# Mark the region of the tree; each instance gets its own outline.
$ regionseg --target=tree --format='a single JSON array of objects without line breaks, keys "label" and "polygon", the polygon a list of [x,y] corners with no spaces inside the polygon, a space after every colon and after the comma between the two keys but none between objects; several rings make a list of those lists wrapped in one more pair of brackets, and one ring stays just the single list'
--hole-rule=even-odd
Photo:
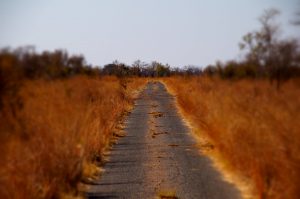
[{"label": "tree", "polygon": [[272,58],[273,55],[272,48],[275,44],[277,38],[276,38],[279,28],[274,22],[276,16],[279,15],[279,11],[275,9],[270,9],[265,11],[263,15],[259,18],[259,21],[261,25],[261,29],[257,31],[250,32],[243,36],[243,40],[240,44],[240,48],[243,50],[244,49],[248,50],[248,52],[246,56],[248,62],[253,63],[254,63],[259,66],[263,67],[267,65],[268,61]]},{"label": "tree", "polygon": [[83,72],[85,65],[86,61],[85,63],[85,58],[81,55],[74,55],[69,58],[67,64],[68,62],[68,67],[72,68],[72,71],[76,74],[83,73]]},{"label": "tree", "polygon": [[275,22],[276,17],[281,13],[275,9],[270,9],[265,11],[263,15],[259,19],[261,26],[260,30],[251,32],[246,34],[243,38],[243,40],[240,44],[240,48],[248,50],[246,57],[246,62],[250,65],[255,65],[257,68],[258,74],[260,77],[264,76],[268,76],[272,83],[274,79],[277,83],[277,88],[279,88],[282,81],[288,78],[289,69],[292,65],[296,57],[298,48],[298,44],[296,40],[280,40],[278,37],[279,26]]},{"label": "tree", "polygon": [[107,75],[115,75],[119,77],[121,77],[126,76],[130,74],[130,70],[129,66],[127,66],[123,63],[119,63],[117,60],[113,62],[113,63],[105,65],[103,69],[103,73]]},{"label": "tree", "polygon": [[274,46],[273,50],[274,56],[270,61],[271,66],[269,70],[270,70],[270,75],[271,81],[276,80],[276,85],[278,89],[279,89],[282,82],[288,79],[292,76],[292,70],[290,70],[294,67],[299,67],[299,59],[298,61],[299,53],[297,52],[298,48],[298,45],[297,40],[292,39],[290,40],[285,40],[278,42],[277,42],[276,46]]},{"label": "tree", "polygon": [[207,65],[209,66],[206,66],[203,72],[205,75],[210,76],[214,76],[217,72],[218,71],[216,67],[212,65]]},{"label": "tree", "polygon": [[197,67],[198,66],[189,65],[184,67],[185,75],[189,75],[187,76],[194,75],[200,75],[202,72],[201,68]]},{"label": "tree", "polygon": [[163,64],[156,61],[154,61],[148,66],[147,70],[148,69],[149,76],[154,77],[163,77],[170,76],[171,71],[170,70],[170,66],[168,64],[164,65]]},{"label": "tree", "polygon": [[146,65],[145,63],[140,60],[136,60],[132,65],[131,71],[132,75],[137,76],[141,76],[142,74],[141,75],[142,70]]}]

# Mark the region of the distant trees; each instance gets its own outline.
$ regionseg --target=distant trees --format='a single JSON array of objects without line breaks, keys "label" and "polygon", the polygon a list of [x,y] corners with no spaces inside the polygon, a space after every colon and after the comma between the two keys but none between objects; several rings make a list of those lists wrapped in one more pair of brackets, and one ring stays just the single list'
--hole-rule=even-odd
[{"label": "distant trees", "polygon": [[185,66],[182,72],[184,75],[189,75],[187,76],[194,75],[201,75],[202,73],[202,69],[196,66],[190,65],[186,66]]},{"label": "distant trees", "polygon": [[279,27],[276,23],[275,19],[280,14],[278,10],[274,9],[270,9],[265,11],[259,19],[261,25],[260,29],[246,34],[242,37],[242,41],[239,45],[241,50],[245,50],[245,59],[239,62],[235,61],[229,61],[223,65],[219,62],[214,66],[210,65],[204,69],[204,74],[209,76],[218,75],[224,78],[234,79],[241,78],[269,78],[271,82],[276,82],[277,89],[286,80],[294,76],[300,76],[300,61],[299,42],[295,39],[280,39],[278,36]]},{"label": "distant trees", "polygon": [[295,76],[300,76],[300,62],[299,41],[294,39],[280,39],[278,35],[279,27],[276,23],[276,18],[279,14],[279,10],[271,9],[265,11],[259,19],[261,27],[257,30],[248,33],[242,37],[242,41],[239,45],[241,50],[245,52],[245,58],[241,61],[232,60],[225,63],[218,62],[214,65],[210,65],[204,68],[189,65],[182,68],[176,68],[172,67],[168,64],[164,64],[154,60],[150,63],[146,63],[140,60],[136,60],[130,66],[117,61],[107,64],[102,68],[88,65],[82,55],[70,55],[65,51],[61,50],[49,51],[45,51],[37,54],[32,46],[20,48],[14,50],[7,48],[0,50],[0,92],[10,85],[13,87],[14,83],[8,80],[16,80],[22,78],[42,78],[46,79],[65,78],[80,74],[92,76],[103,75],[115,75],[119,77],[131,76],[144,77],[165,77],[175,75],[189,76],[194,75],[218,76],[228,79],[251,78],[269,78],[271,83],[276,82],[277,89],[286,80]]},{"label": "distant trees", "polygon": [[131,65],[133,66],[129,66],[123,63],[119,63],[118,61],[114,61],[113,63],[105,65],[102,71],[103,74],[108,75],[115,75],[119,77],[129,76],[150,77],[161,77],[170,76],[171,72],[170,70],[170,66],[168,64],[164,65],[158,62],[154,61],[149,64],[145,64],[147,63],[137,60]]},{"label": "distant trees", "polygon": [[0,71],[3,73],[8,70],[17,74],[25,78],[31,78],[29,79],[40,78],[51,79],[69,77],[78,74],[95,75],[100,72],[99,68],[90,66],[86,64],[85,58],[81,55],[75,55],[69,56],[67,52],[62,50],[56,50],[52,52],[46,51],[40,53],[36,53],[32,47],[25,47],[14,50],[8,49],[8,48],[0,50]]},{"label": "distant trees", "polygon": [[198,75],[203,71],[195,66],[187,66],[183,68],[173,68],[168,64],[163,64],[157,61],[152,61],[150,64],[137,59],[131,66],[117,61],[107,64],[102,68],[86,64],[85,58],[81,55],[69,55],[66,51],[60,50],[56,50],[52,52],[48,51],[37,53],[33,47],[29,46],[15,49],[4,48],[0,50],[0,77],[5,76],[9,74],[14,74],[14,76],[19,76],[19,78],[27,78],[32,79],[39,78],[50,79],[65,78],[80,74],[92,76],[99,75],[114,75],[120,77],[130,76],[147,77],[166,77],[172,75]]},{"label": "distant trees", "polygon": [[170,76],[170,66],[168,64],[164,65],[161,63],[154,61],[150,64],[150,67],[153,72],[152,75],[152,77],[163,77]]},{"label": "distant trees", "polygon": [[268,76],[271,81],[276,80],[277,84],[277,87],[279,87],[282,81],[286,80],[292,76],[291,68],[299,66],[299,60],[297,60],[298,48],[298,44],[297,40],[293,39],[289,40],[280,40],[278,37],[278,33],[279,27],[275,23],[275,19],[278,14],[279,16],[279,11],[275,9],[266,10],[266,11],[259,19],[261,25],[261,29],[257,31],[251,32],[247,34],[243,37],[243,41],[240,45],[241,49],[247,48],[248,50],[246,57],[246,63],[257,66],[256,72],[258,76]]},{"label": "distant trees", "polygon": [[276,44],[276,35],[278,31],[278,27],[274,22],[276,16],[279,15],[279,11],[274,9],[272,9],[265,11],[265,12],[259,19],[259,20],[261,24],[261,29],[257,31],[255,31],[248,33],[244,36],[243,35],[243,40],[240,44],[240,48],[243,49],[247,48],[248,50],[246,57],[248,61],[257,65],[258,66],[265,66],[268,62],[274,55],[273,54],[272,49]]},{"label": "distant trees", "polygon": [[[13,50],[6,48],[0,50],[0,110],[3,100],[3,96],[12,96],[9,101],[14,100],[18,101],[18,97],[17,95],[19,87],[22,85],[22,80],[27,79],[32,79],[41,78],[49,80],[53,79],[70,77],[79,74],[89,75],[92,76],[100,74],[100,69],[86,64],[84,57],[80,55],[69,56],[66,51],[58,50],[52,52],[46,51],[40,53],[36,53],[33,47],[29,46],[28,47],[24,47]],[[17,102],[12,104],[18,104]]]},{"label": "distant trees", "polygon": [[142,72],[142,70],[147,64],[143,62],[140,60],[136,60],[132,65],[132,70],[131,68],[132,72],[132,75],[137,76],[141,76]]},{"label": "distant trees", "polygon": [[130,71],[129,66],[128,66],[123,63],[119,63],[117,60],[113,62],[113,63],[105,65],[102,71],[103,74],[108,75],[115,75],[119,77],[128,76],[130,72],[128,71]]}]

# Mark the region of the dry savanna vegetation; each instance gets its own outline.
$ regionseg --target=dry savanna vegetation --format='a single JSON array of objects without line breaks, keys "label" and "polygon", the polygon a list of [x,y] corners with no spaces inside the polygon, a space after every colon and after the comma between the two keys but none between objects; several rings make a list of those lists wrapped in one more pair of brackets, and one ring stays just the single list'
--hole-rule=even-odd
[{"label": "dry savanna vegetation", "polygon": [[0,122],[1,155],[0,170],[0,198],[62,198],[76,196],[78,182],[88,180],[100,170],[97,166],[103,161],[102,153],[110,144],[110,140],[116,133],[119,123],[123,116],[130,108],[135,94],[145,83],[145,79],[130,78],[122,79],[114,77],[90,77],[78,75],[69,78],[49,80],[41,79],[25,79],[21,81],[19,88],[15,90],[11,88],[2,95]]},{"label": "dry savanna vegetation", "polygon": [[270,84],[268,80],[251,79],[236,80],[238,81],[223,80],[219,78],[195,77],[183,78],[185,77],[173,77],[163,80],[171,92],[176,95],[178,104],[184,116],[190,123],[196,134],[204,136],[210,144],[201,144],[214,150],[218,157],[217,161],[225,168],[234,174],[240,176],[239,178],[251,186],[251,197],[277,199],[275,198],[295,199],[299,197],[300,193],[300,88],[300,79],[291,79],[282,86],[280,90],[277,90],[275,85]]},{"label": "dry savanna vegetation", "polygon": [[[145,77],[164,78],[160,79],[176,97],[181,111],[199,137],[200,147],[216,160],[217,165],[233,174],[233,181],[247,186],[247,193],[260,199],[271,198],[297,199],[300,194],[300,51],[299,39],[279,37],[280,29],[275,20],[279,13],[275,8],[265,11],[259,19],[260,28],[244,35],[239,45],[245,56],[240,60],[232,60],[224,63],[220,62],[205,67],[187,66],[178,68],[156,61],[149,63],[138,60],[130,65],[116,61],[100,67],[87,64],[83,55],[70,55],[64,50],[37,52],[30,46],[13,49],[8,48],[0,49],[0,145],[1,154],[0,165],[0,198],[70,198],[78,196],[78,182],[91,182],[100,170],[98,166],[104,161],[104,152],[113,143],[115,138],[124,135],[117,132],[122,128],[120,123],[130,108],[136,94],[147,82]],[[151,113],[156,117],[160,117],[162,113]]]}]

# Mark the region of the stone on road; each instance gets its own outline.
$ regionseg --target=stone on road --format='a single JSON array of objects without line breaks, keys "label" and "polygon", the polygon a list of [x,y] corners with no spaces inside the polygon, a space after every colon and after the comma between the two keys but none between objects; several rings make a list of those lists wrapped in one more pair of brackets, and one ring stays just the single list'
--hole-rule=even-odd
[{"label": "stone on road", "polygon": [[131,113],[125,121],[125,126],[126,136],[119,139],[117,144],[113,146],[108,162],[104,166],[104,172],[101,176],[98,182],[90,186],[90,190],[87,194],[88,198],[105,198],[110,199],[117,198],[140,199],[150,199],[159,198],[159,194],[170,194],[182,199],[231,199],[240,198],[240,194],[234,186],[223,180],[221,175],[212,165],[211,161],[206,157],[200,154],[196,144],[197,144],[177,112],[174,97],[167,92],[163,84],[154,82],[148,84],[135,103],[135,106]]}]

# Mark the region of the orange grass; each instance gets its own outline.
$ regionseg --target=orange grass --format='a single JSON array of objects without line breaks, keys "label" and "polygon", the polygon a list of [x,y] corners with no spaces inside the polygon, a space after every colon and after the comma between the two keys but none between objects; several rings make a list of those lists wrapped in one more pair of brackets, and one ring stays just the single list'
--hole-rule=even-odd
[{"label": "orange grass", "polygon": [[177,96],[178,103],[184,115],[198,133],[207,137],[213,144],[215,149],[221,156],[224,164],[228,164],[232,172],[239,176],[248,179],[253,188],[251,198],[275,198],[294,199],[299,198],[300,194],[300,79],[295,79],[291,80],[283,85],[280,91],[277,91],[275,87],[265,80],[250,80],[230,81],[200,77],[189,78],[171,77],[163,80],[170,91]]},{"label": "orange grass", "polygon": [[[31,81],[25,80],[21,88],[17,99],[6,98],[0,117],[1,158],[0,167],[0,198],[57,198],[66,193],[73,195],[77,189],[77,184],[82,178],[85,162],[101,161],[103,151],[108,144],[111,136],[118,122],[129,108],[133,100],[133,94],[145,83],[145,79],[126,79],[121,80],[114,77],[92,78],[81,76],[69,79],[52,81],[38,80]],[[12,100],[19,102],[12,105]]]}]

